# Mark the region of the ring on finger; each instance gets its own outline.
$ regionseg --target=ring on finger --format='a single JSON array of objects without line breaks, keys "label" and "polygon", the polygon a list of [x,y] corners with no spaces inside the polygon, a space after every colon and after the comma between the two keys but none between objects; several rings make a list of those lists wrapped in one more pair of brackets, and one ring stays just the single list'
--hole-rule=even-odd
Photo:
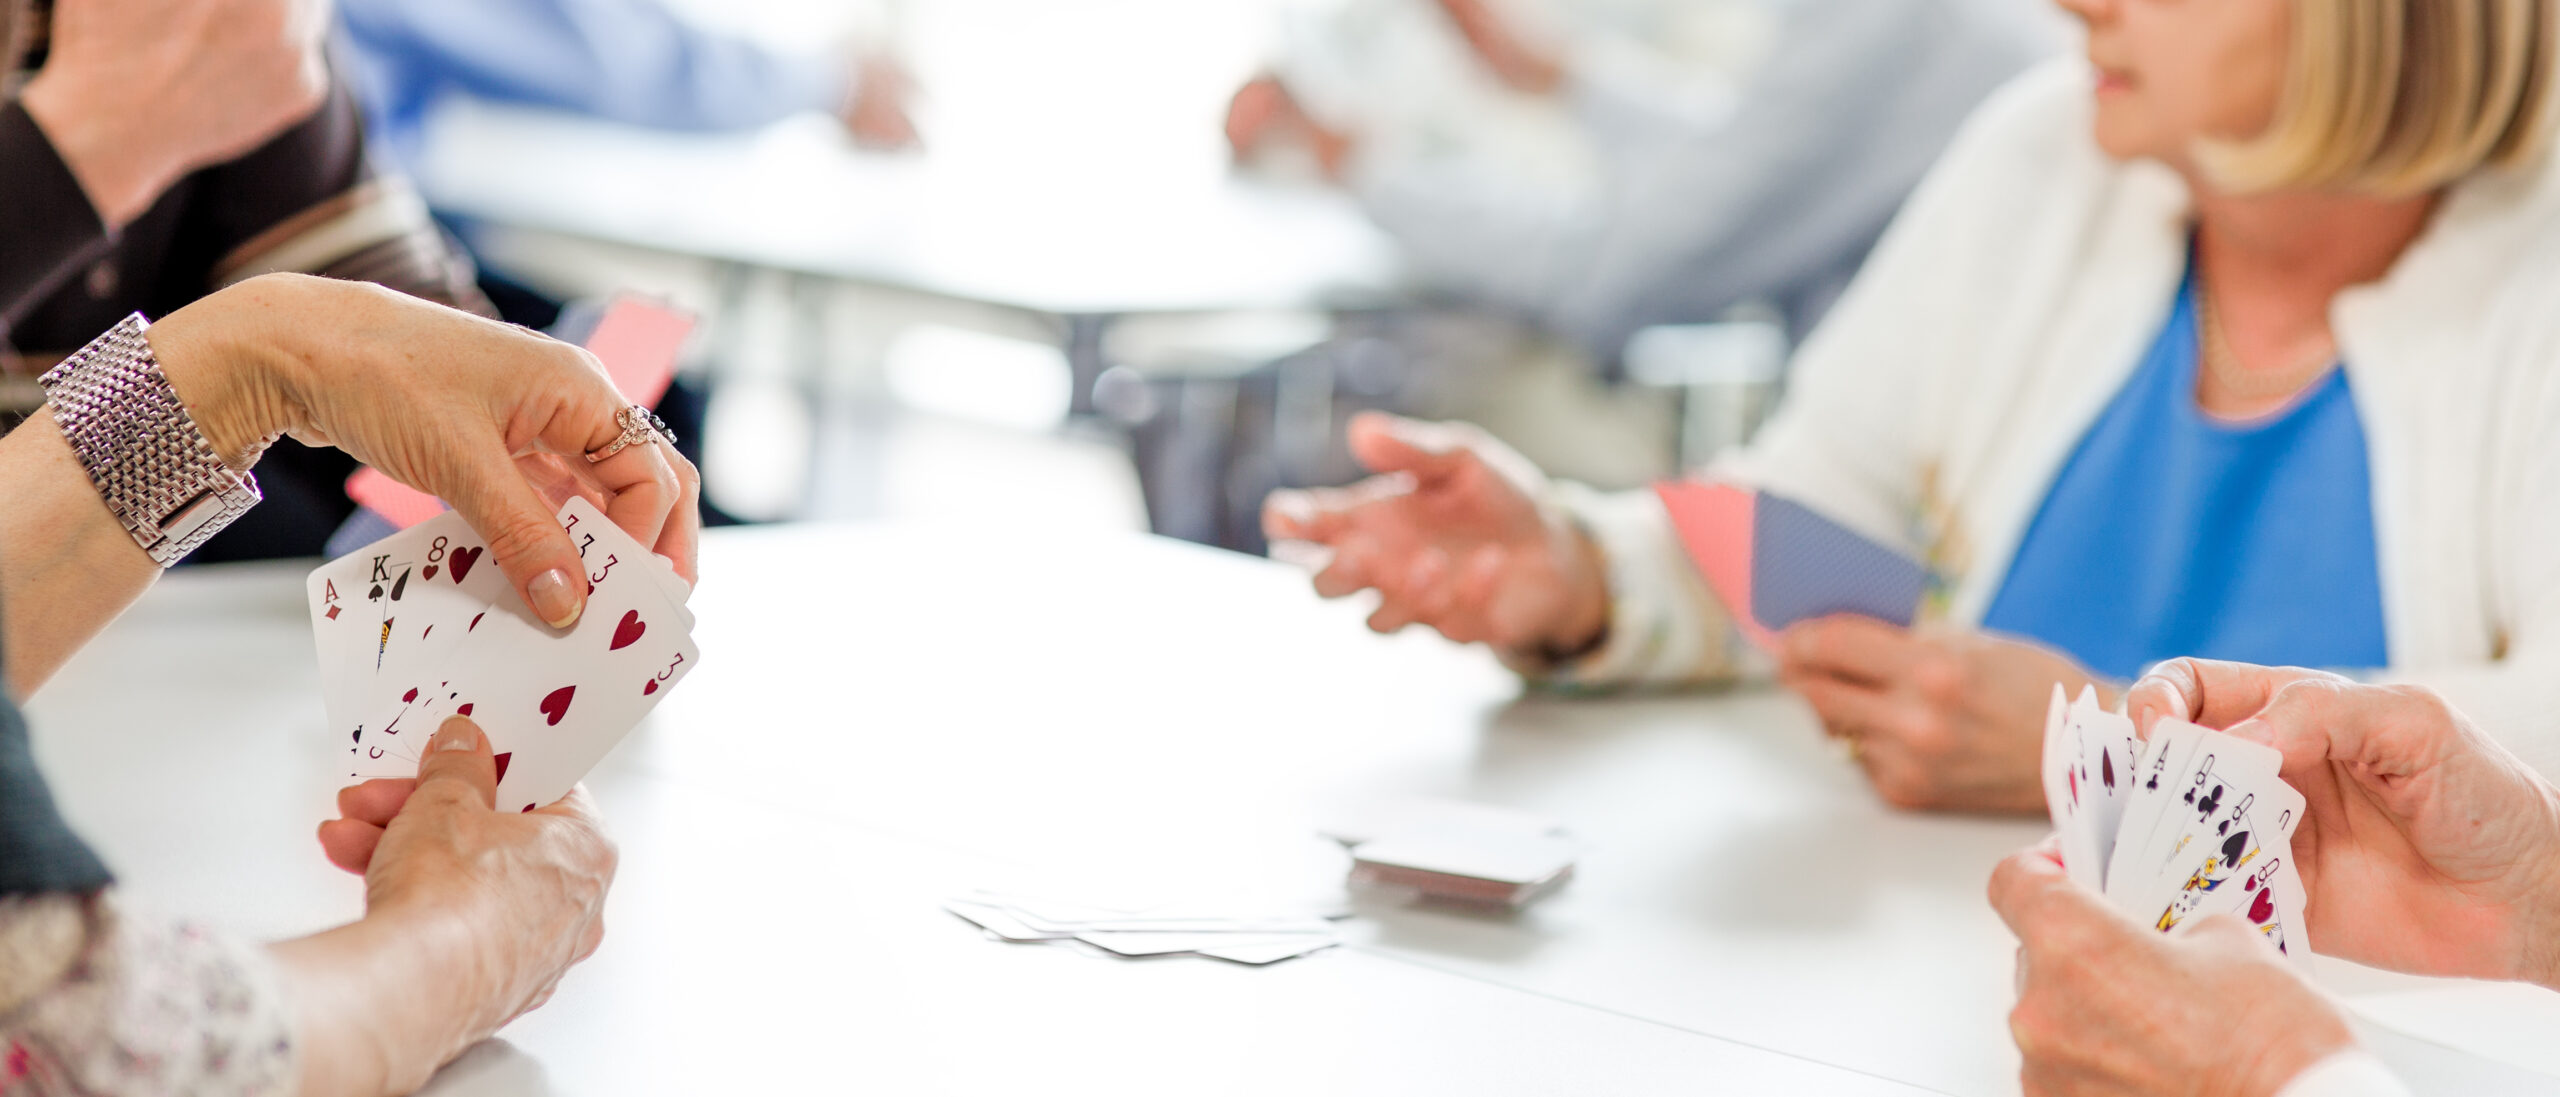
[{"label": "ring on finger", "polygon": [[598,464],[615,456],[632,445],[662,439],[671,446],[677,441],[672,431],[654,412],[638,405],[627,405],[615,413],[615,419],[621,433],[606,445],[585,455],[588,464]]}]

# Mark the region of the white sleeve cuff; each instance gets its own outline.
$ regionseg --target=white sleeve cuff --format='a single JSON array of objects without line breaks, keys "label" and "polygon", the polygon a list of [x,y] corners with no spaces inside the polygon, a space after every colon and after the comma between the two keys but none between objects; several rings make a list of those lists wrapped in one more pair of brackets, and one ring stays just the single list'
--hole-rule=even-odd
[{"label": "white sleeve cuff", "polygon": [[1505,661],[1522,675],[1564,688],[1685,684],[1733,678],[1743,670],[1744,647],[1726,615],[1682,549],[1655,494],[1647,490],[1604,494],[1574,483],[1556,484],[1550,500],[1586,531],[1605,559],[1610,602],[1609,630],[1600,648],[1560,665],[1514,652]]},{"label": "white sleeve cuff", "polygon": [[2349,1049],[2332,1055],[2299,1074],[2282,1088],[2275,1097],[2411,1097],[2412,1091],[2388,1070],[2379,1059],[2361,1049]]}]

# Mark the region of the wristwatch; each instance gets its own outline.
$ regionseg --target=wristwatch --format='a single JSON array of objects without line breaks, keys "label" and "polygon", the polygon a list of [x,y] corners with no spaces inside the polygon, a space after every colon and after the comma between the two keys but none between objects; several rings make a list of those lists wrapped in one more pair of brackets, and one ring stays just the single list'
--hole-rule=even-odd
[{"label": "wristwatch", "polygon": [[255,478],[222,462],[165,377],[145,336],[149,321],[136,312],[44,374],[41,380],[58,426],[86,469],[106,505],[133,538],[163,568],[171,566],[261,501]]}]

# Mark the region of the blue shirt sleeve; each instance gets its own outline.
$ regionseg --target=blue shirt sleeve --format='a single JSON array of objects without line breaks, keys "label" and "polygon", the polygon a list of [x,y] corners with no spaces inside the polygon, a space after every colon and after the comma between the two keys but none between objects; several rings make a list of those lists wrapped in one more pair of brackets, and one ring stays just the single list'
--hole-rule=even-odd
[{"label": "blue shirt sleeve", "polygon": [[653,0],[340,0],[338,11],[343,43],[353,55],[378,125],[397,139],[414,129],[432,98],[449,90],[498,101],[544,106],[654,128],[714,131],[756,127],[805,109],[835,110],[849,86],[850,65],[832,57],[787,55],[692,25]]}]

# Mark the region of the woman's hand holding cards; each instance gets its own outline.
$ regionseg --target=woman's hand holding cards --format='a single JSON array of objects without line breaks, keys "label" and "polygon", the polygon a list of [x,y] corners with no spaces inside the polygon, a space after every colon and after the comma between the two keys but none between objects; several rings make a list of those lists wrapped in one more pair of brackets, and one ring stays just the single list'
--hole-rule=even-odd
[{"label": "woman's hand holding cards", "polygon": [[2319,672],[2183,659],[2161,664],[2128,695],[2128,712],[2144,729],[2163,717],[2186,719],[2276,748],[2284,757],[2282,777],[2307,799],[2305,821],[2292,840],[2297,866],[2309,893],[2309,931],[2316,950],[2362,963],[2423,974],[2531,981],[2560,988],[2560,792],[2437,696],[2423,688],[2367,686]]},{"label": "woman's hand holding cards", "polygon": [[2044,800],[2038,777],[2040,737],[2048,697],[2057,681],[2074,691],[2097,682],[2070,660],[2036,646],[1972,632],[1941,629],[1908,629],[1862,616],[1842,614],[1796,624],[1783,632],[1777,652],[1781,681],[1809,701],[1830,736],[1853,743],[1855,757],[1882,798],[1899,808],[2023,813],[2041,810]]},{"label": "woman's hand holding cards", "polygon": [[[510,1020],[544,1003],[567,970],[594,952],[603,936],[602,907],[618,858],[583,790],[529,813],[493,809],[497,777],[490,744],[471,721],[455,717],[440,728],[414,779],[373,781],[341,794],[345,817],[322,825],[321,838],[333,861],[366,875],[367,916],[354,925],[277,947],[276,953],[303,1009],[303,1092],[408,1092],[424,1084],[438,1066]],[[378,993],[382,986],[402,987],[397,996]]]},{"label": "woman's hand holding cards", "polygon": [[275,274],[241,283],[180,310],[154,325],[149,338],[165,372],[223,458],[244,467],[279,433],[344,450],[395,479],[446,500],[489,540],[490,556],[531,608],[557,628],[576,621],[587,598],[577,551],[553,517],[563,492],[586,494],[617,524],[693,581],[699,477],[665,442],[631,446],[596,464],[583,458],[617,439],[625,402],[591,354],[560,341],[359,283]]},{"label": "woman's hand holding cards", "polygon": [[2343,1015],[2240,919],[2216,916],[2173,938],[2140,925],[2096,892],[2070,879],[2053,841],[2003,861],[1989,885],[1992,903],[2020,940],[2020,1000],[2009,1021],[2024,1060],[2021,1079],[2026,1094],[2227,1094],[2233,1097],[2271,1097],[2303,1071],[2354,1044]]}]

